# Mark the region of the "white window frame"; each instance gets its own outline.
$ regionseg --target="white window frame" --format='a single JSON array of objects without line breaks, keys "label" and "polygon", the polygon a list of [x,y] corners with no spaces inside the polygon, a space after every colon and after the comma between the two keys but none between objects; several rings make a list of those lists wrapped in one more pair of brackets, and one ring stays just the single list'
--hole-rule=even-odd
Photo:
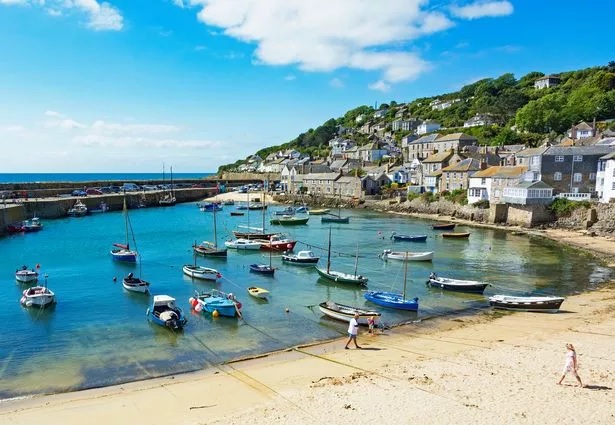
[{"label": "white window frame", "polygon": [[580,182],[582,182],[582,173],[574,173],[573,177],[573,181],[577,183]]},{"label": "white window frame", "polygon": [[579,155],[574,155],[573,158],[573,162],[582,162],[583,160],[583,156]]},{"label": "white window frame", "polygon": [[560,172],[555,172],[553,176],[553,180],[556,181],[561,181],[562,179],[562,173]]},{"label": "white window frame", "polygon": [[561,156],[559,155],[554,157],[554,162],[564,162],[564,156]]},{"label": "white window frame", "polygon": [[595,181],[596,179],[596,173],[590,173],[589,176],[589,180],[591,181]]}]

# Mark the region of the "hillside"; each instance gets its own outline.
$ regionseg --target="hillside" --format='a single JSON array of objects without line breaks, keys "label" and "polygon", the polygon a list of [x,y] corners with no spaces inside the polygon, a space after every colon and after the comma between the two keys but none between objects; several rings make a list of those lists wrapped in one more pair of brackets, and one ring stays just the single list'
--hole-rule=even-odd
[{"label": "hillside", "polygon": [[[325,156],[329,153],[328,141],[337,135],[340,128],[347,129],[344,136],[362,145],[368,141],[368,134],[359,130],[366,124],[380,124],[385,133],[390,133],[398,142],[411,131],[392,131],[391,125],[395,119],[406,119],[434,120],[442,125],[441,133],[456,132],[461,127],[464,132],[476,136],[481,144],[500,145],[521,143],[533,146],[546,136],[554,137],[564,132],[574,124],[582,121],[603,120],[615,118],[615,60],[607,65],[556,74],[560,83],[554,87],[538,89],[534,87],[535,80],[546,75],[539,72],[531,72],[517,80],[510,72],[497,78],[486,78],[465,86],[458,91],[414,100],[407,103],[392,102],[380,105],[377,110],[368,106],[360,106],[346,112],[341,118],[330,119],[315,129],[311,129],[282,145],[266,147],[255,153],[262,158],[273,152],[292,148],[316,158]],[[463,128],[464,122],[477,115],[486,115],[494,122],[490,125]],[[235,163],[221,166],[218,172],[233,169],[246,160],[240,160]]]}]

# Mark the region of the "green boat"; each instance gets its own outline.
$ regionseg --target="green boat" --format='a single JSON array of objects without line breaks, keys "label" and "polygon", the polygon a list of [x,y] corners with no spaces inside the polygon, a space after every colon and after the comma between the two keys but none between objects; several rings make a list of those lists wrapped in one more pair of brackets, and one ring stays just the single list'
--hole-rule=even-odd
[{"label": "green boat", "polygon": [[361,275],[357,274],[358,258],[358,245],[357,248],[357,252],[355,264],[355,269],[353,274],[330,270],[331,244],[331,227],[329,230],[329,236],[328,251],[327,264],[326,269],[316,267],[317,272],[323,277],[334,282],[348,284],[366,285],[368,281],[368,278]]},{"label": "green boat", "polygon": [[282,216],[278,218],[274,218],[270,220],[270,224],[275,225],[304,225],[308,223],[309,217],[284,216]]}]

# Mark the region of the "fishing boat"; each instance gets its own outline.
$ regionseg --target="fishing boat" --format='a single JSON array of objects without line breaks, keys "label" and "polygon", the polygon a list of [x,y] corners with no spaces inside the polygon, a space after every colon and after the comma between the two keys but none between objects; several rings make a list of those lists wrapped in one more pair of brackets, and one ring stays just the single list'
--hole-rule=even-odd
[{"label": "fishing boat", "polygon": [[349,323],[356,313],[360,314],[358,320],[359,325],[368,325],[368,321],[371,316],[377,319],[381,318],[381,313],[373,310],[369,310],[337,303],[330,301],[326,301],[319,304],[319,308],[322,313],[329,317]]},{"label": "fishing boat", "polygon": [[324,209],[310,209],[309,212],[310,215],[321,215],[328,214],[330,211],[330,209],[322,208]]},{"label": "fishing boat", "polygon": [[256,298],[263,299],[267,299],[268,295],[269,295],[269,291],[263,288],[255,287],[256,286],[252,286],[247,288],[249,295],[250,295]]},{"label": "fishing boat", "polygon": [[56,300],[54,292],[47,287],[47,283],[48,275],[46,274],[44,275],[45,281],[44,285],[31,287],[23,291],[20,301],[21,304],[26,307],[34,307],[43,308],[54,304]]},{"label": "fishing boat", "polygon": [[232,293],[227,294],[223,292],[214,289],[206,292],[195,292],[195,297],[189,298],[189,303],[196,312],[206,312],[214,315],[218,315],[230,317],[241,316],[241,311],[242,305],[235,297]]},{"label": "fishing boat", "polygon": [[21,221],[17,223],[8,224],[5,228],[5,231],[9,234],[23,233],[25,230]]},{"label": "fishing boat", "polygon": [[125,243],[114,243],[113,245],[115,248],[110,251],[113,260],[117,261],[135,263],[137,259],[138,251],[130,249],[129,240],[129,236],[131,235],[134,243],[134,235],[129,217],[126,201],[126,198],[124,198],[123,205],[123,210],[125,229]]},{"label": "fishing boat", "polygon": [[43,229],[43,225],[38,217],[33,217],[32,219],[23,221],[22,225],[23,227],[23,231],[27,233],[30,232],[37,232]]},{"label": "fishing boat", "polygon": [[306,205],[302,205],[304,206],[299,207],[296,209],[296,213],[303,214],[309,213],[309,209]]},{"label": "fishing boat", "polygon": [[193,246],[193,253],[206,257],[210,257],[227,258],[227,248],[218,247],[217,240],[217,230],[216,207],[212,211],[214,237],[213,242],[205,241],[198,245],[197,246],[196,241]]},{"label": "fishing boat", "polygon": [[357,254],[355,260],[355,268],[353,274],[347,273],[331,270],[331,227],[329,233],[328,252],[326,269],[323,269],[316,267],[316,269],[320,276],[332,281],[339,283],[355,284],[360,285],[364,285],[368,282],[368,278],[361,275],[357,274],[358,260],[358,244],[357,247]]},{"label": "fishing boat", "polygon": [[296,212],[295,208],[291,206],[287,207],[282,210],[273,211],[272,214],[272,215],[277,216],[291,216],[295,214]]},{"label": "fishing boat", "polygon": [[313,252],[308,250],[304,250],[297,253],[298,254],[286,253],[282,254],[282,261],[290,264],[303,265],[314,265],[318,263],[319,257],[315,256]]},{"label": "fishing boat", "polygon": [[489,298],[490,305],[495,308],[518,311],[537,312],[545,312],[554,313],[558,312],[560,307],[564,300],[564,297],[546,296],[520,296],[494,295]]},{"label": "fishing boat", "polygon": [[434,252],[433,251],[421,252],[405,252],[393,251],[389,249],[386,249],[378,256],[383,260],[413,261],[432,261]]},{"label": "fishing boat", "polygon": [[211,202],[213,203],[208,203],[200,204],[198,209],[202,212],[211,212],[220,211],[224,208],[219,204],[215,203]]},{"label": "fishing boat", "polygon": [[150,283],[138,277],[135,277],[133,273],[131,272],[122,279],[122,285],[127,291],[141,293],[147,293],[149,290]]},{"label": "fishing boat", "polygon": [[455,223],[448,223],[444,224],[433,224],[432,227],[433,230],[450,230],[454,229],[455,225]]},{"label": "fishing boat", "polygon": [[455,279],[437,276],[433,271],[426,282],[426,285],[437,288],[459,292],[478,293],[482,294],[487,286],[489,286],[488,283],[476,281]]},{"label": "fishing boat", "polygon": [[[402,310],[413,311],[418,311],[418,297],[410,299],[406,298],[407,269],[408,265],[408,261],[404,261],[404,277],[403,290],[402,294],[393,292],[379,291],[367,291],[364,295],[365,299],[375,304],[385,307]],[[406,255],[411,254],[407,252]]]},{"label": "fishing boat", "polygon": [[[25,264],[21,268],[16,270],[15,274],[15,278],[17,282],[25,284],[36,283],[38,280],[38,271],[33,269],[29,269]],[[37,264],[37,270],[39,267]]]},{"label": "fishing boat", "polygon": [[396,232],[392,232],[390,239],[394,240],[395,241],[416,242],[425,242],[427,238],[427,235],[415,235],[397,234]]},{"label": "fishing boat", "polygon": [[349,223],[349,218],[348,216],[344,217],[342,217],[341,212],[341,188],[339,191],[338,214],[327,213],[328,215],[321,217],[321,223]]},{"label": "fishing boat", "polygon": [[[172,165],[170,168],[170,185],[167,186],[162,196],[158,202],[160,206],[174,206],[176,203],[176,199],[174,191],[173,180],[173,176]],[[165,169],[163,163],[163,186],[165,181]]]},{"label": "fishing boat", "polygon": [[233,240],[225,242],[225,246],[230,249],[245,250],[261,250],[261,243],[254,240],[244,239],[240,238]]},{"label": "fishing boat", "polygon": [[261,249],[264,250],[284,252],[285,251],[292,251],[297,242],[296,240],[288,239],[276,234],[269,237],[268,240],[259,239],[257,240],[261,245]]},{"label": "fishing boat", "polygon": [[261,274],[272,275],[275,273],[275,268],[272,267],[272,250],[269,250],[269,265],[263,264],[251,264],[249,267],[251,272],[257,273]]},{"label": "fishing boat", "polygon": [[470,232],[446,232],[448,233],[443,233],[441,234],[443,238],[460,239],[465,239],[469,238],[470,234]]},{"label": "fishing boat", "polygon": [[270,220],[270,224],[275,225],[306,225],[309,219],[309,216],[304,217],[300,217],[293,215],[282,215],[284,216],[274,218]]},{"label": "fishing boat", "polygon": [[78,199],[73,206],[67,211],[67,215],[73,217],[80,217],[84,216],[88,214],[88,209],[86,205],[80,200]]},{"label": "fishing boat", "polygon": [[147,314],[148,320],[156,324],[170,329],[175,331],[182,330],[188,322],[181,309],[177,307],[175,298],[165,295],[155,295],[151,305],[147,310]]},{"label": "fishing boat", "polygon": [[191,278],[196,279],[216,281],[223,276],[215,269],[206,267],[195,265],[184,265],[182,268],[183,273]]}]

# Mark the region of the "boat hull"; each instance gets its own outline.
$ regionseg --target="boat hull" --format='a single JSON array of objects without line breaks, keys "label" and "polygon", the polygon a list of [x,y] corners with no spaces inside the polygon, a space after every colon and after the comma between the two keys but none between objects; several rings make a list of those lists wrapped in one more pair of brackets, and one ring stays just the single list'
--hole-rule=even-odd
[{"label": "boat hull", "polygon": [[256,298],[262,299],[266,299],[269,295],[269,291],[265,289],[257,287],[249,287],[248,290],[249,295]]},{"label": "boat hull", "polygon": [[269,240],[269,238],[275,235],[274,233],[262,233],[250,232],[232,231],[233,235],[238,239],[243,239],[254,240],[258,239]]},{"label": "boat hull", "polygon": [[349,217],[321,217],[321,223],[349,223]]},{"label": "boat hull", "polygon": [[380,254],[380,258],[384,260],[388,260],[405,261],[409,262],[414,261],[432,261],[434,252],[433,251],[425,252],[398,252],[386,250]]},{"label": "boat hull", "polygon": [[20,270],[15,273],[15,278],[17,282],[26,284],[30,283],[34,283],[38,281],[38,273],[34,271],[30,270]]},{"label": "boat hull", "polygon": [[368,320],[370,317],[381,318],[381,313],[372,310],[368,310],[356,307],[326,301],[319,304],[319,310],[327,316],[340,321],[349,322],[353,318],[355,313],[359,313],[358,324],[368,326]]},{"label": "boat hull", "polygon": [[285,225],[289,226],[298,225],[304,225],[308,223],[309,217],[305,217],[307,218],[291,218],[285,219],[279,218],[271,219],[270,222],[273,225]]},{"label": "boat hull", "polygon": [[323,277],[334,282],[347,284],[364,285],[368,283],[368,278],[361,275],[354,275],[336,271],[323,269],[316,267],[317,272]]},{"label": "boat hull", "polygon": [[261,274],[269,275],[273,275],[276,269],[267,265],[259,264],[251,264],[249,267],[251,272]]},{"label": "boat hull", "polygon": [[137,253],[133,251],[117,250],[111,250],[110,253],[114,261],[126,262],[131,263],[135,263],[137,258]]},{"label": "boat hull", "polygon": [[452,232],[450,233],[442,233],[442,237],[444,238],[453,239],[465,239],[469,238],[470,234],[469,232]]},{"label": "boat hull", "polygon": [[426,283],[428,286],[445,290],[451,291],[482,294],[486,288],[490,284],[481,282],[465,281],[452,279],[442,278],[429,278]]},{"label": "boat hull", "polygon": [[218,248],[213,246],[209,246],[193,245],[193,250],[195,254],[205,257],[227,257],[227,248]]},{"label": "boat hull", "polygon": [[290,264],[301,265],[314,265],[318,263],[319,259],[319,257],[309,258],[297,258],[294,256],[287,255],[283,255],[282,257],[282,261]]},{"label": "boat hull", "polygon": [[125,278],[122,280],[122,284],[125,289],[131,292],[142,293],[147,293],[149,290],[149,282],[143,280],[139,278]]},{"label": "boat hull", "polygon": [[425,242],[427,238],[427,235],[399,235],[395,234],[391,236],[392,237],[390,238],[397,242]]},{"label": "boat hull", "polygon": [[32,307],[43,308],[54,304],[56,300],[54,292],[50,290],[46,287],[40,286],[36,286],[30,288],[23,291],[23,295],[19,302],[25,307]]},{"label": "boat hull", "polygon": [[562,297],[515,297],[500,295],[495,295],[489,298],[490,305],[495,308],[515,311],[538,312],[543,312],[554,313],[558,312],[560,307],[564,300]]},{"label": "boat hull", "polygon": [[456,224],[454,223],[450,223],[452,224],[436,224],[432,225],[432,229],[435,230],[453,230]]},{"label": "boat hull", "polygon": [[225,246],[230,249],[243,250],[252,250],[256,251],[261,249],[261,244],[256,242],[253,241],[255,240],[248,240],[244,242],[233,241],[229,241],[225,242]]},{"label": "boat hull", "polygon": [[183,273],[188,276],[194,279],[207,280],[212,281],[216,281],[222,276],[217,270],[200,266],[188,265],[184,265],[182,269]]},{"label": "boat hull", "polygon": [[414,311],[418,311],[418,298],[410,299],[406,299],[400,294],[390,292],[376,291],[369,291],[364,294],[364,298],[369,301],[380,306],[390,308],[401,310]]}]

